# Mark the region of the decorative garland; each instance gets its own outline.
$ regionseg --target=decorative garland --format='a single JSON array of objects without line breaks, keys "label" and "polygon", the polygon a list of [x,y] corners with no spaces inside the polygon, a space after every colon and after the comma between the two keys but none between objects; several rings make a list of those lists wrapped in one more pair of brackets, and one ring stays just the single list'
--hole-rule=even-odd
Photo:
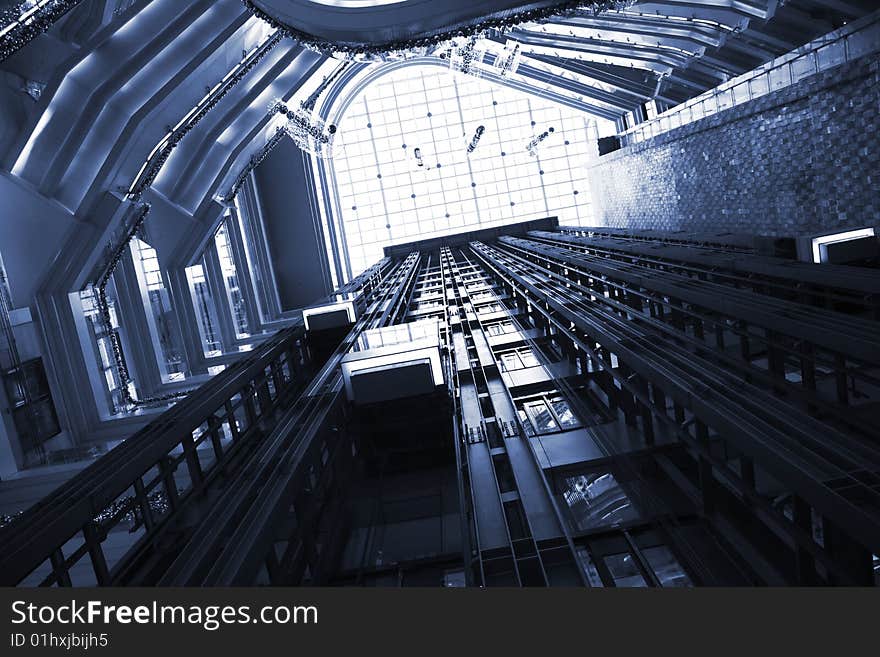
[{"label": "decorative garland", "polygon": [[[118,330],[113,328],[105,289],[131,241],[142,227],[151,210],[147,202],[141,206],[139,214],[111,256],[96,285],[96,303],[101,321],[109,338],[124,403],[137,407],[160,405],[186,396],[191,391],[185,391],[135,400],[128,386],[131,380]],[[144,192],[153,182],[173,150],[188,133],[278,44],[285,35],[277,30],[266,42],[238,64],[239,69],[210,100],[195,113],[185,125],[172,132],[167,144],[151,159],[150,163],[129,187],[128,198],[132,201],[138,201]]]},{"label": "decorative garland", "polygon": [[223,197],[223,201],[229,205],[233,202],[238,192],[245,182],[252,171],[263,162],[274,149],[287,134],[287,129],[283,126],[279,126],[275,132],[258,154],[252,155],[248,162],[236,178],[228,193]]},{"label": "decorative garland", "polygon": [[82,0],[50,0],[26,23],[20,23],[21,16],[27,9],[25,2],[21,2],[17,5],[0,12],[0,26],[5,27],[17,23],[18,25],[4,35],[0,41],[0,61],[3,61],[29,43],[33,39],[49,30],[52,26],[56,22],[68,12],[82,2]]},{"label": "decorative garland", "polygon": [[135,407],[142,407],[160,405],[186,396],[192,391],[184,391],[140,399],[136,399],[132,396],[129,386],[131,379],[126,363],[121,341],[118,331],[113,327],[106,292],[106,288],[130,242],[141,229],[151,209],[150,203],[143,203],[134,221],[119,244],[113,252],[107,265],[100,277],[95,287],[96,303],[101,321],[110,341],[122,396],[125,403]]},{"label": "decorative garland", "polygon": [[404,53],[413,49],[431,48],[456,38],[478,36],[482,36],[493,29],[504,32],[526,23],[544,20],[559,16],[571,15],[585,10],[597,13],[610,9],[621,9],[633,4],[634,0],[569,0],[549,7],[519,11],[505,17],[487,18],[475,24],[441,32],[432,35],[375,44],[347,42],[335,42],[315,36],[278,20],[256,5],[253,0],[242,0],[243,4],[256,16],[311,50],[330,56],[338,53],[347,58],[361,58],[366,59],[379,58],[394,53]]},{"label": "decorative garland", "polygon": [[[251,157],[248,162],[236,178],[229,191],[222,199],[226,204],[231,204],[243,184],[252,171],[263,162],[274,149],[285,135],[291,136],[287,126],[279,126],[276,131],[259,153]],[[342,62],[301,104],[302,109],[313,111],[320,96],[344,71],[351,62]],[[291,120],[295,118],[297,113],[289,108],[282,100],[276,100],[270,105],[269,110],[270,117],[276,114],[281,114]],[[319,141],[326,142],[328,138],[319,129],[316,133],[309,129],[311,136]],[[336,127],[328,126],[332,133],[336,131]]]},{"label": "decorative garland", "polygon": [[284,37],[282,31],[277,31],[236,66],[240,69],[234,75],[227,80],[223,87],[202,106],[190,119],[186,124],[169,133],[167,143],[151,159],[148,165],[129,188],[128,196],[130,200],[138,201],[143,193],[155,180],[168,158],[179,143],[204,117],[213,108],[255,67],[259,64]]}]

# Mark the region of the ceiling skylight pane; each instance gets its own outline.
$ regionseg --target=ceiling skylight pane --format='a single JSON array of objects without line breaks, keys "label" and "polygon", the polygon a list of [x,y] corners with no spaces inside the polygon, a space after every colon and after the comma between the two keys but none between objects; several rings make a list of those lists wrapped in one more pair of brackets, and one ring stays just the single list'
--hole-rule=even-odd
[{"label": "ceiling skylight pane", "polygon": [[[344,116],[337,120],[344,149],[330,161],[337,187],[336,219],[344,231],[352,277],[381,258],[383,246],[420,239],[556,215],[562,223],[591,224],[592,216],[585,166],[595,150],[595,132],[589,125],[595,118],[543,98],[436,66],[404,66],[372,82],[350,105]],[[467,149],[480,125],[485,127],[472,153]],[[545,136],[530,155],[528,146],[546,132]]]}]

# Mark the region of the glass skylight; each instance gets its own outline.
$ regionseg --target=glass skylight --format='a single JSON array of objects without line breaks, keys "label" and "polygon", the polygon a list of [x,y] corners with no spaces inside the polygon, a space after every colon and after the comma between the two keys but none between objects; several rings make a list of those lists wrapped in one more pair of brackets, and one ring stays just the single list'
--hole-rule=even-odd
[{"label": "glass skylight", "polygon": [[[336,185],[336,221],[342,224],[345,243],[340,250],[349,256],[349,278],[381,259],[383,246],[550,216],[559,216],[560,223],[589,225],[593,222],[585,164],[595,156],[595,118],[547,99],[437,66],[405,66],[374,81],[353,101],[338,122],[343,149],[328,165]],[[467,150],[480,126],[484,128],[471,153]]]}]

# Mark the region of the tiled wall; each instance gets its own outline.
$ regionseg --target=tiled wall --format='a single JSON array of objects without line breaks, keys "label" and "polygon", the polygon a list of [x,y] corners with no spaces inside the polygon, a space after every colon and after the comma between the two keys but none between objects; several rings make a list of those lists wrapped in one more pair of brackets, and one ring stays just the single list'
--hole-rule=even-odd
[{"label": "tiled wall", "polygon": [[783,236],[847,227],[880,225],[880,59],[875,54],[816,75],[784,89],[591,161],[590,178],[597,225],[673,230],[725,230]]}]

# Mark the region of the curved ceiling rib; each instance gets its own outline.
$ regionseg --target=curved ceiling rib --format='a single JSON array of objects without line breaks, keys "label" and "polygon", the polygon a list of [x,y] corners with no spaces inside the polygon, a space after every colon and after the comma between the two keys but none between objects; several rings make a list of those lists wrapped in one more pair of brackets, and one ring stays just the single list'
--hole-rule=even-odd
[{"label": "curved ceiling rib", "polygon": [[212,199],[214,194],[220,190],[216,186],[224,174],[231,156],[247,146],[271,120],[267,107],[274,98],[290,99],[297,90],[311,75],[324,60],[321,56],[310,51],[303,50],[280,72],[256,93],[251,94],[249,102],[238,110],[231,112],[211,130],[210,134],[217,139],[206,140],[207,148],[200,147],[198,156],[183,158],[189,167],[186,184],[174,190],[174,200],[187,209],[196,210],[199,205]]},{"label": "curved ceiling rib", "polygon": [[504,18],[525,11],[534,11],[573,4],[564,0],[446,0],[440,2],[433,0],[245,0],[255,8],[288,27],[323,41],[355,45],[381,45],[454,32],[458,29],[494,18]]},{"label": "curved ceiling rib", "polygon": [[[196,101],[192,97],[202,93],[198,83],[203,79],[200,74],[197,81],[190,77],[194,72],[201,73],[201,65],[219,48],[230,41],[246,44],[250,39],[242,16],[219,11],[213,14],[205,14],[192,24],[147,67],[142,68],[128,78],[103,104],[91,124],[83,126],[82,136],[77,142],[75,151],[59,172],[55,194],[62,203],[73,208],[79,207],[94,181],[107,181],[113,169],[113,165],[123,154],[116,146],[142,134],[138,127],[142,120],[150,125],[144,132],[152,133],[162,130],[165,124],[147,118],[157,106],[173,98],[174,102],[168,109],[177,111],[170,115],[180,114],[180,108],[193,105]],[[137,159],[143,157],[142,152],[126,149]],[[107,142],[107,134],[118,136],[115,142]]]},{"label": "curved ceiling rib", "polygon": [[[318,37],[360,43],[435,34],[463,24],[474,25],[489,17],[537,17],[565,9],[564,13],[523,23],[511,31],[490,33],[495,42],[518,41],[523,57],[510,85],[542,94],[556,94],[561,102],[607,119],[641,115],[644,103],[657,99],[661,109],[684,101],[816,36],[828,27],[870,11],[872,0],[790,0],[782,6],[775,0],[651,0],[619,3],[587,2],[577,11],[572,2],[507,0],[370,0],[195,0],[183,4],[176,0],[138,0],[114,18],[103,0],[90,0],[69,13],[46,38],[84,37],[56,67],[37,103],[27,108],[29,126],[7,154],[12,172],[77,214],[87,214],[105,192],[117,192],[131,183],[157,142],[204,96],[204,90],[221,80],[270,27],[246,10],[247,3]],[[322,63],[323,57],[286,38],[217,103],[170,153],[152,187],[187,212],[197,213],[221,191],[215,185],[227,180],[271,130],[266,108],[274,98],[288,98]],[[40,37],[4,65],[28,80],[20,60],[40,47]],[[596,13],[593,8],[611,4],[623,8]],[[428,49],[439,64],[440,47]],[[22,112],[10,101],[17,123]]]}]

